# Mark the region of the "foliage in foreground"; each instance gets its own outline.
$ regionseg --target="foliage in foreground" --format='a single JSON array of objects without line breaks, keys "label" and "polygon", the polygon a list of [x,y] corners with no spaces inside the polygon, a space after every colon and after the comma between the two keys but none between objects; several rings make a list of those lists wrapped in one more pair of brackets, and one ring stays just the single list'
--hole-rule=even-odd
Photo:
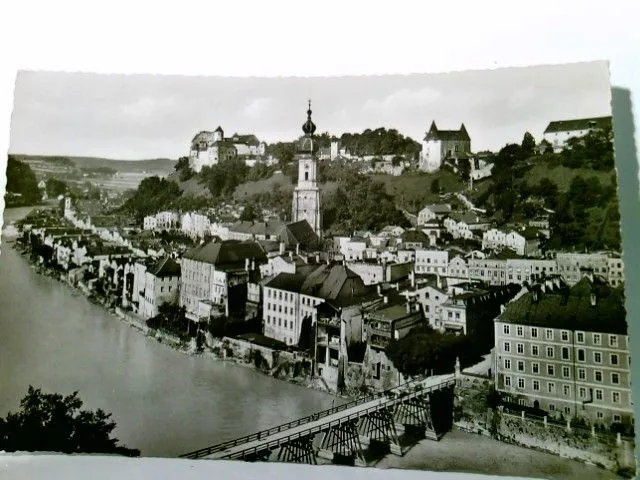
[{"label": "foliage in foreground", "polygon": [[110,437],[117,424],[111,420],[111,415],[100,409],[95,411],[81,410],[83,403],[77,391],[70,395],[48,394],[29,386],[27,395],[20,401],[20,411],[16,413],[9,412],[6,418],[0,418],[0,450],[12,451],[36,451],[72,453],[90,453],[117,454],[129,456],[139,456],[141,451],[118,445],[118,439]]}]

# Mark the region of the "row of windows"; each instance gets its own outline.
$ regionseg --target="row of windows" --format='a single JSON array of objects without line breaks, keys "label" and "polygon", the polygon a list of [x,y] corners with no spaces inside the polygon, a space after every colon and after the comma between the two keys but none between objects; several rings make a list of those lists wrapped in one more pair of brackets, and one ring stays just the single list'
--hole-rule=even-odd
[{"label": "row of windows", "polygon": [[[602,389],[593,389],[593,392],[584,387],[578,387],[578,397],[582,399],[589,399],[593,394],[593,399],[599,401],[603,401],[604,397],[604,393]],[[526,379],[520,377],[516,377],[515,382],[515,386],[519,389],[527,389],[527,383]],[[556,383],[554,382],[546,382],[546,393],[553,394],[557,394]],[[621,394],[617,391],[611,391],[611,402],[615,404],[619,404],[621,400]],[[543,382],[539,380],[531,380],[531,387],[533,391],[541,391],[541,386]],[[561,393],[565,396],[571,396],[571,385],[562,385]],[[505,387],[511,387],[514,386],[511,376],[504,376],[504,383]]]},{"label": "row of windows", "polygon": [[[603,378],[603,372],[598,370],[593,370],[593,379],[588,379],[602,384]],[[525,362],[517,359],[513,365],[516,371],[525,372]],[[570,366],[562,366],[560,370],[563,378],[571,379],[571,375]],[[620,385],[620,374],[616,372],[611,372],[610,377],[611,383],[615,385]],[[577,369],[578,379],[586,382],[587,378],[586,369],[582,368]],[[547,364],[546,373],[549,376],[556,376],[556,366],[551,364]],[[536,375],[540,374],[540,364],[534,361],[531,365],[531,373]],[[503,360],[504,369],[508,370],[512,370],[512,360],[508,358]]]},{"label": "row of windows", "polygon": [[[554,329],[543,329],[536,327],[529,327],[529,334],[531,338],[542,338],[542,331],[544,331],[544,336],[545,340],[554,341]],[[610,347],[618,347],[618,335],[608,335],[608,342]],[[602,334],[598,333],[592,333],[592,343],[595,345],[601,345],[602,341]],[[577,343],[585,343],[586,333],[579,331],[575,333],[575,339]],[[525,327],[521,325],[517,325],[515,328],[515,335],[519,337],[524,337]],[[570,333],[568,330],[561,330],[560,335],[562,341],[569,341]],[[505,324],[503,326],[503,335],[511,335],[511,325]]]},{"label": "row of windows", "polygon": [[[618,354],[611,353],[609,356],[609,364],[615,366],[620,365],[620,358]],[[569,347],[561,347],[560,352],[560,356],[562,360],[570,360],[570,351]],[[577,360],[580,362],[586,362],[586,351],[582,348],[576,349],[577,355]],[[597,364],[603,364],[603,357],[602,352],[595,351],[597,352],[593,352],[593,362]],[[545,346],[546,358],[555,358],[555,347],[551,346]],[[525,348],[523,343],[516,343],[515,354],[525,355]],[[531,346],[531,356],[540,356],[540,346],[533,344]],[[504,352],[511,353],[511,343],[506,340],[503,344],[503,348]]]},{"label": "row of windows", "polygon": [[294,322],[291,320],[283,319],[279,317],[272,317],[268,314],[266,318],[266,323],[269,325],[277,326],[286,328],[290,330],[293,330],[294,326]]}]

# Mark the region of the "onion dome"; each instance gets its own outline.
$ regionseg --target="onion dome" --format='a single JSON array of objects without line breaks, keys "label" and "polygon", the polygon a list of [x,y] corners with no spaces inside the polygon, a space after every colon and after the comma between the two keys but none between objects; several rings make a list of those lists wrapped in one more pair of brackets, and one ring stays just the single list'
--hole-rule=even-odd
[{"label": "onion dome", "polygon": [[309,100],[308,104],[307,117],[307,121],[303,124],[302,129],[306,136],[311,136],[315,133],[316,128],[315,124],[312,122],[311,117],[312,112],[311,107],[311,101]]}]

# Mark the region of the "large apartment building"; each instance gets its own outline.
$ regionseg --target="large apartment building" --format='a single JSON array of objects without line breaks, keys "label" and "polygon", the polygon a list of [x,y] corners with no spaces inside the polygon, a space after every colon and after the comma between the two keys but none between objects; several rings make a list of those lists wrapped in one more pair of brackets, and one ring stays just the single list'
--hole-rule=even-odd
[{"label": "large apartment building", "polygon": [[571,288],[559,280],[538,285],[506,306],[505,310],[495,319],[495,382],[497,390],[509,401],[544,410],[551,416],[578,417],[591,424],[608,425],[615,423],[633,424],[633,404],[631,399],[629,346],[622,289],[612,288],[596,277],[587,276]]}]

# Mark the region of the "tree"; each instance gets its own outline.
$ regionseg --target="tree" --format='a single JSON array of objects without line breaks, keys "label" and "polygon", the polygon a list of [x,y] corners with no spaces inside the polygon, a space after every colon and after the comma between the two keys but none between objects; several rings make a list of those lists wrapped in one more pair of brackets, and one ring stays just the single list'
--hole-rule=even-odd
[{"label": "tree", "polygon": [[242,221],[251,221],[251,222],[257,219],[258,217],[255,206],[254,205],[250,203],[245,206],[240,216],[239,220]]},{"label": "tree", "polygon": [[8,159],[6,177],[6,190],[7,194],[13,194],[20,197],[16,201],[11,204],[28,205],[38,204],[41,200],[41,193],[39,189],[35,174],[27,163],[22,162],[9,155]]},{"label": "tree", "polygon": [[11,451],[50,451],[68,453],[92,453],[115,454],[130,456],[139,456],[141,451],[118,445],[118,439],[109,437],[116,427],[116,423],[110,420],[112,416],[99,409],[95,411],[81,410],[83,403],[76,392],[64,397],[59,394],[46,394],[30,385],[27,394],[20,402],[21,410],[17,413],[9,412],[6,419],[0,418],[0,450]]},{"label": "tree", "polygon": [[60,180],[54,178],[50,178],[46,180],[46,191],[48,196],[52,198],[61,195],[65,195],[68,191],[68,187],[66,183]]},{"label": "tree", "polygon": [[534,155],[535,151],[536,144],[535,140],[533,136],[530,132],[525,132],[521,145],[521,148],[523,157],[526,157]]},{"label": "tree", "polygon": [[440,180],[439,178],[435,178],[431,183],[430,188],[431,193],[435,194],[439,194],[440,192]]}]

